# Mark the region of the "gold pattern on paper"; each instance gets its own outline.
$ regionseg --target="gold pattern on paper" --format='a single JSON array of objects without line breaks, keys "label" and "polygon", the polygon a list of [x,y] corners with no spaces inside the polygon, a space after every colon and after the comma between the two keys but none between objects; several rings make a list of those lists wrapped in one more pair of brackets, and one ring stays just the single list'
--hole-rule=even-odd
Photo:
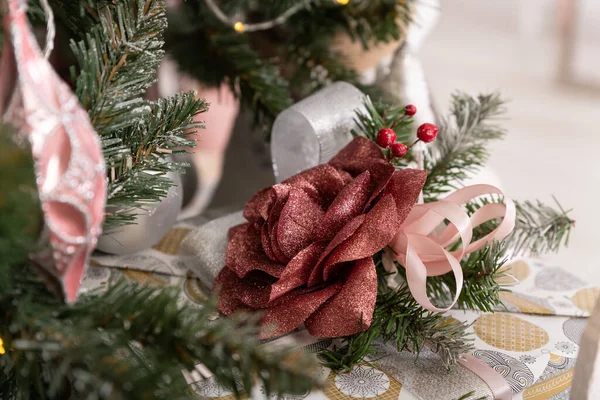
[{"label": "gold pattern on paper", "polygon": [[[340,391],[337,387],[335,381],[336,374],[344,374],[344,371],[336,372],[332,371],[327,378],[323,390],[323,392],[326,398],[332,400],[340,400],[353,399],[358,398],[346,394]],[[397,400],[401,392],[402,386],[396,379],[386,374],[390,384],[388,389],[385,392],[373,397],[374,398],[385,400]]]},{"label": "gold pattern on paper", "polygon": [[574,373],[574,368],[557,375],[535,384],[525,390],[523,394],[523,400],[541,400],[548,399],[568,389],[571,385]]},{"label": "gold pattern on paper", "polygon": [[501,292],[499,296],[503,303],[509,303],[515,306],[524,313],[537,314],[541,314],[554,315],[553,311],[536,303],[519,296],[511,292]]},{"label": "gold pattern on paper", "polygon": [[187,228],[173,228],[152,248],[156,250],[168,255],[178,255],[179,251],[179,246],[183,240],[191,230]]},{"label": "gold pattern on paper", "polygon": [[549,337],[545,330],[533,324],[508,314],[497,313],[495,314],[486,314],[481,316],[475,321],[474,328],[476,335],[487,344],[503,350],[524,352],[540,348],[549,342]]},{"label": "gold pattern on paper", "polygon": [[120,269],[123,275],[124,275],[129,279],[144,285],[153,286],[163,286],[169,284],[169,282],[166,276],[163,278],[156,275],[150,272],[130,269]]},{"label": "gold pattern on paper", "polygon": [[530,274],[530,268],[525,260],[519,260],[507,265],[503,266],[498,272],[503,272],[508,274],[512,276],[503,276],[496,279],[496,282],[501,285],[510,285],[517,283],[513,280],[515,279],[519,282],[521,282],[527,278]]},{"label": "gold pattern on paper", "polygon": [[578,308],[582,310],[590,313],[592,312],[597,301],[600,293],[600,289],[596,288],[586,288],[578,290],[573,297],[573,302]]},{"label": "gold pattern on paper", "polygon": [[208,300],[209,296],[206,292],[202,287],[200,281],[196,277],[192,276],[188,276],[184,283],[184,291],[185,295],[193,301],[200,304],[205,304]]}]

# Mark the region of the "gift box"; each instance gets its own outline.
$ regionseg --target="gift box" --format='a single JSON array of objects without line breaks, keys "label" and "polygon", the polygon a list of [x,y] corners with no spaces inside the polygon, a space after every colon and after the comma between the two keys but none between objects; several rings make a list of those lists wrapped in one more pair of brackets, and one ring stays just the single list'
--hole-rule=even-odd
[{"label": "gift box", "polygon": [[[493,313],[479,313],[472,311],[454,309],[448,312],[453,318],[470,323],[476,350],[472,354],[490,366],[506,379],[514,393],[513,399],[568,399],[579,349],[587,319],[597,300],[600,289],[569,273],[566,268],[536,259],[522,258],[513,261],[506,267],[518,282],[502,295],[506,309]],[[473,372],[459,365],[447,370],[435,352],[427,349],[417,357],[411,352],[397,352],[393,346],[381,343],[378,349],[380,354],[373,361],[354,366],[350,372],[334,372],[323,366],[320,372],[323,388],[310,393],[286,396],[290,399],[388,398],[393,399],[457,399],[470,392],[470,399],[493,398],[488,385]],[[201,307],[210,297],[210,287],[187,270],[186,266],[199,261],[188,249],[206,249],[206,224],[195,230],[185,223],[176,226],[154,247],[129,256],[96,256],[82,286],[82,291],[102,290],[124,277],[135,282],[152,285],[174,285],[181,288],[181,300]],[[198,394],[208,398],[233,398],[230,391],[216,384],[200,366],[201,372],[187,374],[187,379]],[[332,339],[322,340],[313,338],[305,331],[298,331],[264,345],[269,346],[294,343],[300,351],[315,352],[335,344]],[[252,398],[264,398],[259,387],[252,393]],[[235,224],[241,216],[228,217],[228,222]],[[208,222],[208,228],[214,229],[214,220],[212,225]],[[184,250],[179,250],[182,241]]]},{"label": "gift box", "polygon": [[[559,266],[550,265],[536,259],[520,258],[503,267],[507,272],[499,283],[513,285],[499,296],[504,305],[491,314],[453,308],[445,313],[453,319],[467,324],[475,347],[470,354],[448,370],[434,349],[424,349],[418,356],[408,351],[399,352],[388,343],[380,342],[376,348],[377,353],[362,362],[356,363],[347,371],[334,371],[322,366],[318,377],[322,383],[322,388],[301,394],[289,394],[286,398],[326,398],[465,399],[492,398],[539,399],[568,397],[574,373],[574,368],[586,321],[598,297],[599,289],[588,285]],[[108,286],[119,276],[154,285],[176,285],[182,288],[181,301],[201,306],[208,299],[210,290],[224,267],[230,229],[246,220],[239,211],[211,220],[199,220],[179,224],[151,249],[125,256],[94,256],[95,265],[83,284],[84,290]],[[272,141],[273,164],[277,181],[281,182],[297,173],[327,162],[343,148],[346,153],[381,156],[380,151],[371,151],[365,138],[345,147],[350,140],[349,133],[355,126],[354,113],[363,106],[361,92],[346,84],[337,84],[283,112],[275,123]],[[264,346],[277,346],[282,343],[293,344],[300,351],[314,353],[336,345],[336,340],[314,338],[300,327],[282,337],[266,342]],[[195,371],[186,373],[186,377],[194,391],[204,398],[230,398],[232,392],[218,385],[201,365]],[[258,386],[251,394],[251,398],[263,398],[265,391]],[[509,209],[502,204],[497,204],[496,210]],[[321,110],[332,104],[326,116]]]}]

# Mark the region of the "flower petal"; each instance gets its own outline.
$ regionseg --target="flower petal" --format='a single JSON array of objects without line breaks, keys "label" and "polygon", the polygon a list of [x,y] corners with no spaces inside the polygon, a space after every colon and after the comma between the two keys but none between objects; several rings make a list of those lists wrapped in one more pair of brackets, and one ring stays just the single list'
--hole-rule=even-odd
[{"label": "flower petal", "polygon": [[268,225],[265,221],[261,228],[261,241],[263,250],[270,259],[275,262],[279,262],[271,246],[271,239]]},{"label": "flower petal", "polygon": [[309,195],[314,202],[326,209],[348,182],[348,175],[344,171],[340,171],[328,164],[323,164],[304,171],[284,181],[283,183],[302,190]]},{"label": "flower petal", "polygon": [[378,160],[384,160],[384,156],[383,153],[376,143],[364,137],[356,137],[351,142],[329,161],[329,164],[339,169],[345,170],[355,176],[365,171],[369,165]]},{"label": "flower petal", "polygon": [[287,265],[278,281],[274,283],[271,287],[270,299],[273,300],[294,289],[307,284],[310,274],[317,262],[322,252],[325,247],[325,243],[321,242],[315,242],[297,254]]},{"label": "flower petal", "polygon": [[427,172],[423,170],[407,169],[395,171],[390,181],[385,190],[384,194],[391,194],[396,202],[396,208],[399,220],[398,223],[402,224],[414,206],[425,183],[427,176]]},{"label": "flower petal", "polygon": [[308,281],[308,287],[314,286],[323,282],[323,272],[324,266],[323,261],[334,249],[345,241],[355,233],[363,223],[366,217],[364,213],[352,219],[337,233],[324,250],[319,260],[312,271]]},{"label": "flower petal", "polygon": [[368,328],[371,324],[377,296],[377,273],[371,256],[366,258],[356,261],[349,275],[342,288],[335,296],[328,300],[304,322],[311,335],[318,337],[336,337],[352,335]]},{"label": "flower petal", "polygon": [[228,239],[231,239],[234,235],[240,231],[245,230],[249,224],[250,223],[243,223],[238,225],[237,225],[230,228],[228,232]]},{"label": "flower petal", "polygon": [[262,248],[260,234],[256,226],[248,224],[244,229],[238,229],[228,244],[226,255],[226,266],[242,278],[252,271],[257,270],[262,271],[276,278],[280,277],[285,267],[284,265],[274,262],[268,258]]},{"label": "flower petal", "polygon": [[317,238],[327,240],[333,238],[337,232],[353,218],[361,214],[370,195],[371,176],[369,171],[365,171],[346,186],[339,194],[327,210],[317,234]]},{"label": "flower petal", "polygon": [[269,210],[271,206],[275,200],[275,195],[273,189],[270,187],[258,191],[250,200],[247,204],[244,210],[243,215],[247,220],[251,222],[255,222],[261,219],[266,220],[269,214]]},{"label": "flower petal", "polygon": [[371,196],[366,204],[365,210],[382,191],[387,185],[395,170],[395,167],[385,159],[382,150],[372,141],[361,137],[357,137],[348,145],[337,154],[329,163],[335,167],[348,172],[354,176],[357,176],[365,171],[369,171],[371,176]]},{"label": "flower petal", "polygon": [[226,267],[225,267],[219,273],[213,285],[213,291],[218,291],[218,298],[217,307],[224,315],[230,315],[237,311],[248,311],[252,309],[245,305],[239,300],[237,299],[235,290],[241,280],[235,273]]},{"label": "flower petal", "polygon": [[281,303],[277,306],[267,309],[261,321],[263,328],[260,334],[260,338],[270,338],[282,335],[292,331],[300,325],[326,301],[332,296],[336,294],[342,287],[342,283],[335,283],[322,289],[301,295],[289,301]]},{"label": "flower petal", "polygon": [[367,167],[373,177],[372,181],[371,196],[366,204],[365,209],[366,211],[368,209],[377,197],[389,183],[395,171],[395,167],[387,161],[379,160],[371,164]]},{"label": "flower petal", "polygon": [[324,214],[321,208],[311,200],[309,196],[303,191],[298,189],[291,189],[286,203],[281,213],[277,229],[277,240],[279,247],[288,260],[292,259],[296,254],[309,245],[315,240],[314,231]]},{"label": "flower petal", "polygon": [[353,261],[372,256],[376,253],[384,248],[392,239],[397,232],[399,228],[398,220],[396,210],[396,205],[392,196],[388,195],[378,201],[371,211],[366,214],[364,221],[358,229],[345,241],[338,246],[327,258],[324,263],[323,272],[323,279],[326,281],[332,279],[343,266],[343,262]]}]

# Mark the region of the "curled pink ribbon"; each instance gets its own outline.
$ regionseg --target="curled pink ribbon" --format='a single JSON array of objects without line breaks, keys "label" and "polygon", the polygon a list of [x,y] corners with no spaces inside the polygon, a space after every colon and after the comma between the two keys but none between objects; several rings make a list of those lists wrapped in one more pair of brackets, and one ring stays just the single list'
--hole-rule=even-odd
[{"label": "curled pink ribbon", "polygon": [[[389,244],[388,259],[394,259],[405,267],[408,286],[416,301],[425,309],[436,312],[448,311],[456,302],[463,286],[463,275],[460,262],[465,255],[480,249],[493,241],[500,241],[507,237],[514,229],[516,218],[516,208],[511,199],[505,197],[505,203],[490,203],[486,204],[469,217],[462,207],[462,205],[480,196],[497,194],[503,195],[502,191],[494,186],[481,184],[461,188],[440,201],[416,205],[394,238]],[[427,295],[426,282],[428,276],[438,276],[452,271],[456,282],[455,294],[452,302],[447,308],[439,308],[432,304]],[[502,218],[502,222],[494,230],[484,237],[471,243],[473,228],[496,218]],[[455,243],[460,238],[461,248],[448,252],[447,247]],[[440,233],[436,233],[436,229],[446,220],[450,222]]]}]

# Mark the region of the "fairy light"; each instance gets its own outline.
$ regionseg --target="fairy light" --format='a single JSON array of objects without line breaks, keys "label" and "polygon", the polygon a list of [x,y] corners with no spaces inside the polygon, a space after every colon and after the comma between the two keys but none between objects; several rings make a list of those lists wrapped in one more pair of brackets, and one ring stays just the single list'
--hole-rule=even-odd
[{"label": "fairy light", "polygon": [[341,5],[346,5],[348,4],[350,0],[336,0],[337,3]]},{"label": "fairy light", "polygon": [[243,22],[239,21],[237,21],[233,26],[235,31],[240,32],[240,33],[245,31],[245,27]]},{"label": "fairy light", "polygon": [[2,339],[0,337],[0,355],[2,355],[6,353],[4,346],[3,348],[4,343]]},{"label": "fairy light", "polygon": [[[298,12],[309,7],[313,0],[307,0],[299,1],[277,17],[273,19],[258,23],[246,23],[234,20],[225,14],[218,6],[214,0],[204,0],[207,6],[220,21],[228,25],[232,26],[235,31],[240,33],[245,32],[252,32],[266,30],[285,23],[289,18]],[[341,4],[347,4],[350,0],[334,0]]]}]

